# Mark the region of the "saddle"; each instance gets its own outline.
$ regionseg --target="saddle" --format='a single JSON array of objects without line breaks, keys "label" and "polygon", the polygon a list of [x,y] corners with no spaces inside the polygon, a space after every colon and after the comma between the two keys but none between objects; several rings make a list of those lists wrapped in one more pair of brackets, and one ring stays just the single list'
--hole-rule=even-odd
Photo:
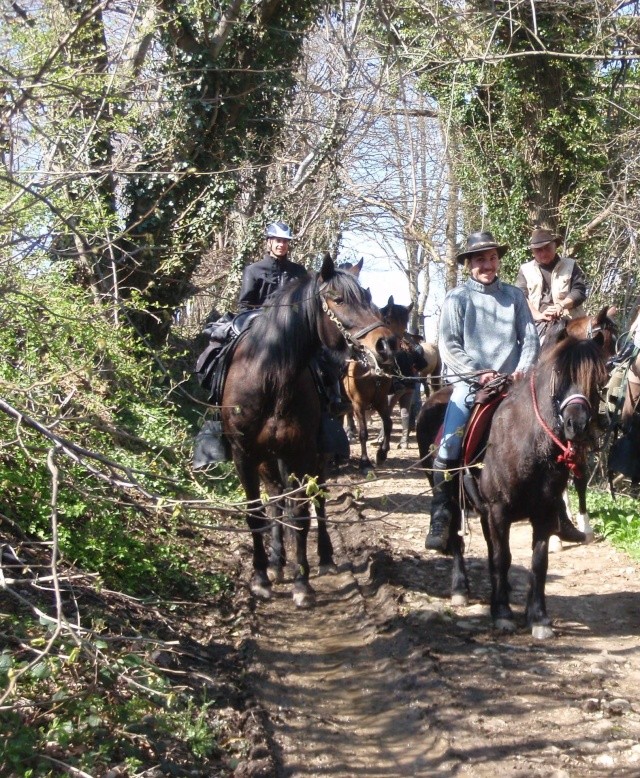
[{"label": "saddle", "polygon": [[[510,381],[500,377],[477,391],[474,396],[474,403],[463,433],[461,464],[465,467],[471,467],[478,464],[482,461],[483,449],[488,436],[493,415],[506,395]],[[436,448],[441,443],[443,432],[443,424],[439,430],[435,440]]]},{"label": "saddle", "polygon": [[226,314],[218,320],[207,323],[202,333],[209,336],[209,343],[200,355],[196,363],[195,372],[197,379],[201,386],[209,391],[208,402],[212,405],[220,405],[226,377],[233,353],[238,344],[239,336],[248,329],[252,321],[261,312],[258,310],[249,310],[236,315],[232,314]]},{"label": "saddle", "polygon": [[462,464],[466,467],[470,467],[482,461],[485,445],[488,437],[492,419],[498,407],[506,395],[506,391],[489,397],[482,396],[478,399],[479,391],[476,395],[476,400],[472,408],[471,414],[464,431],[462,449]]}]

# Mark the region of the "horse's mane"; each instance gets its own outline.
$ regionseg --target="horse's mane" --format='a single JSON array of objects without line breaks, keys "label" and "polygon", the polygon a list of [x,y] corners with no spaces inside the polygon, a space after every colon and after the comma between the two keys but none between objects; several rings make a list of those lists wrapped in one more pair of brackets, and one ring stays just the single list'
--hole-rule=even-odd
[{"label": "horse's mane", "polygon": [[324,281],[317,272],[292,281],[273,294],[264,307],[261,315],[254,319],[245,336],[246,358],[263,374],[263,385],[279,392],[293,391],[293,381],[309,363],[321,345],[318,333],[318,321],[322,312],[320,292],[327,297],[341,297],[347,306],[367,305],[364,291],[352,273],[337,270]]},{"label": "horse's mane", "polygon": [[605,383],[608,376],[601,348],[596,342],[590,339],[579,339],[569,336],[543,351],[536,370],[543,382],[548,381],[554,388],[555,396],[563,396],[573,385],[591,401],[596,397],[599,390]]}]

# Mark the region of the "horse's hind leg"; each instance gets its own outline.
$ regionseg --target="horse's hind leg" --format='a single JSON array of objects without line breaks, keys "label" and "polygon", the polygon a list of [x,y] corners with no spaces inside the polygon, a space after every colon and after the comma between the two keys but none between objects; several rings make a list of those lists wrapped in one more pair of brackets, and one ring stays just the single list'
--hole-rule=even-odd
[{"label": "horse's hind leg", "polygon": [[459,533],[462,525],[460,509],[456,518],[454,518],[451,524],[450,535],[448,543],[448,552],[452,554],[453,559],[452,572],[451,603],[454,606],[467,606],[469,602],[470,590],[469,582],[464,559],[464,541]]},{"label": "horse's hind leg", "polygon": [[[315,498],[314,503],[317,522],[317,551],[319,562],[319,574],[323,575],[337,572],[337,567],[334,562],[333,555],[333,545],[327,528],[326,515],[326,502],[325,497],[320,494]],[[324,484],[324,472],[320,472],[319,483]]]},{"label": "horse's hind leg", "polygon": [[508,575],[512,559],[509,543],[510,525],[501,507],[493,504],[487,519],[487,529],[483,526],[483,531],[488,534],[489,566],[491,581],[491,614],[495,628],[507,631],[515,631],[514,617],[509,600],[510,587],[508,581]]},{"label": "horse's hind leg", "polygon": [[315,593],[309,582],[309,575],[310,569],[307,554],[307,543],[310,524],[309,503],[305,500],[295,511],[299,514],[291,520],[294,527],[295,550],[296,556],[296,570],[293,585],[293,600],[295,605],[300,608],[311,607],[315,601]]},{"label": "horse's hind leg", "polygon": [[251,531],[253,546],[253,573],[250,583],[250,590],[254,595],[263,599],[271,598],[272,588],[267,573],[268,561],[264,543],[264,534],[268,524],[260,497],[258,471],[248,466],[242,458],[236,458],[235,462],[239,477],[243,485],[247,499],[247,509],[246,518],[248,526]]},{"label": "horse's hind leg", "polygon": [[282,464],[278,463],[277,469],[273,464],[263,464],[260,473],[270,499],[268,509],[268,514],[271,521],[271,539],[268,566],[268,574],[273,583],[281,583],[284,579],[284,571],[286,564],[286,552],[283,521],[285,511],[284,498],[282,497],[283,487],[287,477],[286,470]]}]

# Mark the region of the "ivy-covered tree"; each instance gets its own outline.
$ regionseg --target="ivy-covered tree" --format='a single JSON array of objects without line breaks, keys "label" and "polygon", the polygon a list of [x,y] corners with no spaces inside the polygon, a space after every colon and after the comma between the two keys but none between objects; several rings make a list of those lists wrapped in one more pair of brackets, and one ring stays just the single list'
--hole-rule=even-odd
[{"label": "ivy-covered tree", "polygon": [[239,194],[259,205],[263,201],[265,174],[282,128],[282,110],[293,95],[294,73],[306,32],[317,16],[320,4],[290,0],[170,3],[161,1],[130,4],[124,0],[103,0],[92,5],[73,0],[46,0],[37,7],[14,5],[4,13],[10,23],[3,28],[2,66],[7,78],[1,111],[5,129],[3,143],[6,190],[2,193],[4,222],[12,230],[22,214],[25,231],[13,233],[9,255],[40,251],[43,257],[72,263],[78,281],[92,288],[96,298],[111,303],[116,318],[124,302],[141,333],[162,340],[173,311],[191,291],[190,280],[196,266]]},{"label": "ivy-covered tree", "polygon": [[454,173],[463,193],[461,231],[487,226],[512,245],[505,271],[509,276],[528,255],[526,247],[530,228],[537,223],[565,232],[569,250],[576,252],[592,278],[595,295],[610,298],[628,292],[630,280],[625,256],[629,238],[629,199],[635,200],[638,179],[637,158],[638,139],[633,118],[637,113],[638,3],[597,0],[513,3],[472,0],[463,3],[435,0],[405,5],[400,8],[383,3],[380,17],[390,39],[403,46],[404,55],[421,76],[423,88],[436,99],[455,139]]}]

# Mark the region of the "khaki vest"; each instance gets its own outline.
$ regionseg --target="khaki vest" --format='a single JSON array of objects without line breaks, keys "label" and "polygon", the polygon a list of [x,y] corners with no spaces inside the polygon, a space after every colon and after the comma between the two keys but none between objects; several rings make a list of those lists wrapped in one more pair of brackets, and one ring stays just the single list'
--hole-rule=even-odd
[{"label": "khaki vest", "polygon": [[[576,261],[568,257],[561,257],[551,273],[551,295],[554,303],[561,302],[568,294],[570,290],[571,278]],[[520,266],[527,284],[529,301],[534,308],[539,309],[543,288],[543,276],[536,261],[532,260]],[[582,305],[566,311],[564,315],[570,318],[577,318],[585,315]]]}]

